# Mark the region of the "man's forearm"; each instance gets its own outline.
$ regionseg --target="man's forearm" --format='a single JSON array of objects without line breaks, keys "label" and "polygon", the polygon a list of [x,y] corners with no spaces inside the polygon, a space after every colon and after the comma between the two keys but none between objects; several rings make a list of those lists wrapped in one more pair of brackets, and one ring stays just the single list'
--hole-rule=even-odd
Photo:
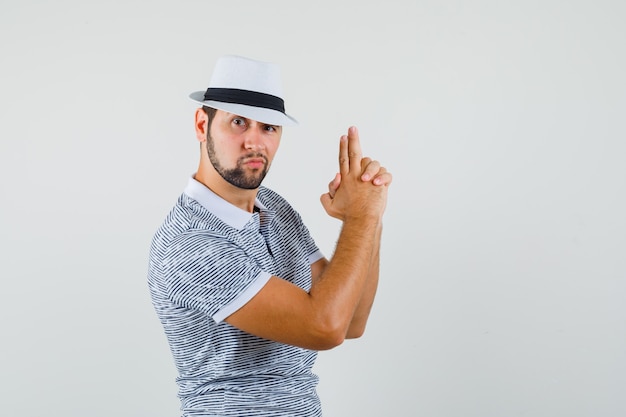
[{"label": "man's forearm", "polygon": [[[342,333],[346,336],[357,311],[359,316],[363,316],[363,310],[369,310],[376,290],[378,275],[378,252],[380,237],[380,219],[370,219],[353,222],[345,222],[338,240],[334,255],[320,276],[313,285],[310,291],[311,298],[319,301],[319,312],[333,322],[333,327],[343,328]],[[374,268],[376,272],[372,274]]]},{"label": "man's forearm", "polygon": [[379,278],[380,243],[382,232],[382,223],[379,223],[374,240],[375,244],[373,250],[369,269],[361,297],[356,307],[354,315],[345,338],[355,338],[359,337],[364,333],[366,325],[374,300],[377,290]]}]

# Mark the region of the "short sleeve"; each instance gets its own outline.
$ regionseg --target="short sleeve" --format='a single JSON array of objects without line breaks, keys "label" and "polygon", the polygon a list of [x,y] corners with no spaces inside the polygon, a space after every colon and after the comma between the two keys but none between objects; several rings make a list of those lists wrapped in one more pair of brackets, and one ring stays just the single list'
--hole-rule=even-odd
[{"label": "short sleeve", "polygon": [[201,234],[186,236],[173,244],[164,264],[167,294],[171,301],[183,307],[203,312],[218,322],[222,321],[249,301],[267,282],[272,275],[265,271],[239,247],[231,241],[218,236]]}]

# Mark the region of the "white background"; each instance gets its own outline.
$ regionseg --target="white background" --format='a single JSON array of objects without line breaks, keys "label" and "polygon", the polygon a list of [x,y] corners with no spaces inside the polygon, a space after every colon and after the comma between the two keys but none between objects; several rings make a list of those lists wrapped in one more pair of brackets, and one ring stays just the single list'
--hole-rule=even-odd
[{"label": "white background", "polygon": [[301,121],[300,127],[285,129],[282,145],[266,184],[283,194],[299,210],[325,254],[331,255],[340,224],[326,216],[317,200],[336,171],[337,138],[352,124],[359,126],[365,153],[382,161],[395,174],[386,214],[380,290],[365,337],[320,354],[316,369],[325,416],[532,417],[626,416],[626,157],[626,3],[617,0],[435,1],[173,1],[2,1],[0,8],[0,280],[0,416],[179,416],[173,364],[162,329],[151,306],[146,283],[149,240],[197,167],[198,148],[192,125],[194,106],[187,93],[206,88],[216,58],[226,53],[279,63],[283,69],[287,111]]}]

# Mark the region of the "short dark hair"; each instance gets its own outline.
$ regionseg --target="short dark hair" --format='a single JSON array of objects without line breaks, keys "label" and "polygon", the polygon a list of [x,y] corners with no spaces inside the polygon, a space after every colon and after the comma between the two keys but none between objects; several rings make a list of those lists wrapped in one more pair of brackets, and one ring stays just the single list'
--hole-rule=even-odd
[{"label": "short dark hair", "polygon": [[207,129],[207,135],[210,130],[211,125],[217,111],[217,109],[206,106],[202,106],[203,111],[207,114],[208,118]]},{"label": "short dark hair", "polygon": [[[211,125],[217,111],[217,109],[202,105],[202,109],[205,113],[207,116],[207,121],[206,136],[207,142],[203,142],[208,145],[208,142],[211,140],[210,135],[210,131]],[[204,143],[200,143],[200,147],[202,150],[202,146],[203,144]],[[208,147],[207,150],[208,152]]]}]

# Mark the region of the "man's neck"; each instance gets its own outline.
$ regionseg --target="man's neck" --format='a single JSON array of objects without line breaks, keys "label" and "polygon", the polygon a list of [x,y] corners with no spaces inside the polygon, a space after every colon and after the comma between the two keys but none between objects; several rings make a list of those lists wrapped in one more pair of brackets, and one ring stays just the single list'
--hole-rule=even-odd
[{"label": "man's neck", "polygon": [[237,207],[245,211],[252,213],[253,211],[258,189],[242,189],[231,184],[222,178],[218,173],[213,170],[209,171],[199,169],[193,178],[204,185],[217,195]]}]

